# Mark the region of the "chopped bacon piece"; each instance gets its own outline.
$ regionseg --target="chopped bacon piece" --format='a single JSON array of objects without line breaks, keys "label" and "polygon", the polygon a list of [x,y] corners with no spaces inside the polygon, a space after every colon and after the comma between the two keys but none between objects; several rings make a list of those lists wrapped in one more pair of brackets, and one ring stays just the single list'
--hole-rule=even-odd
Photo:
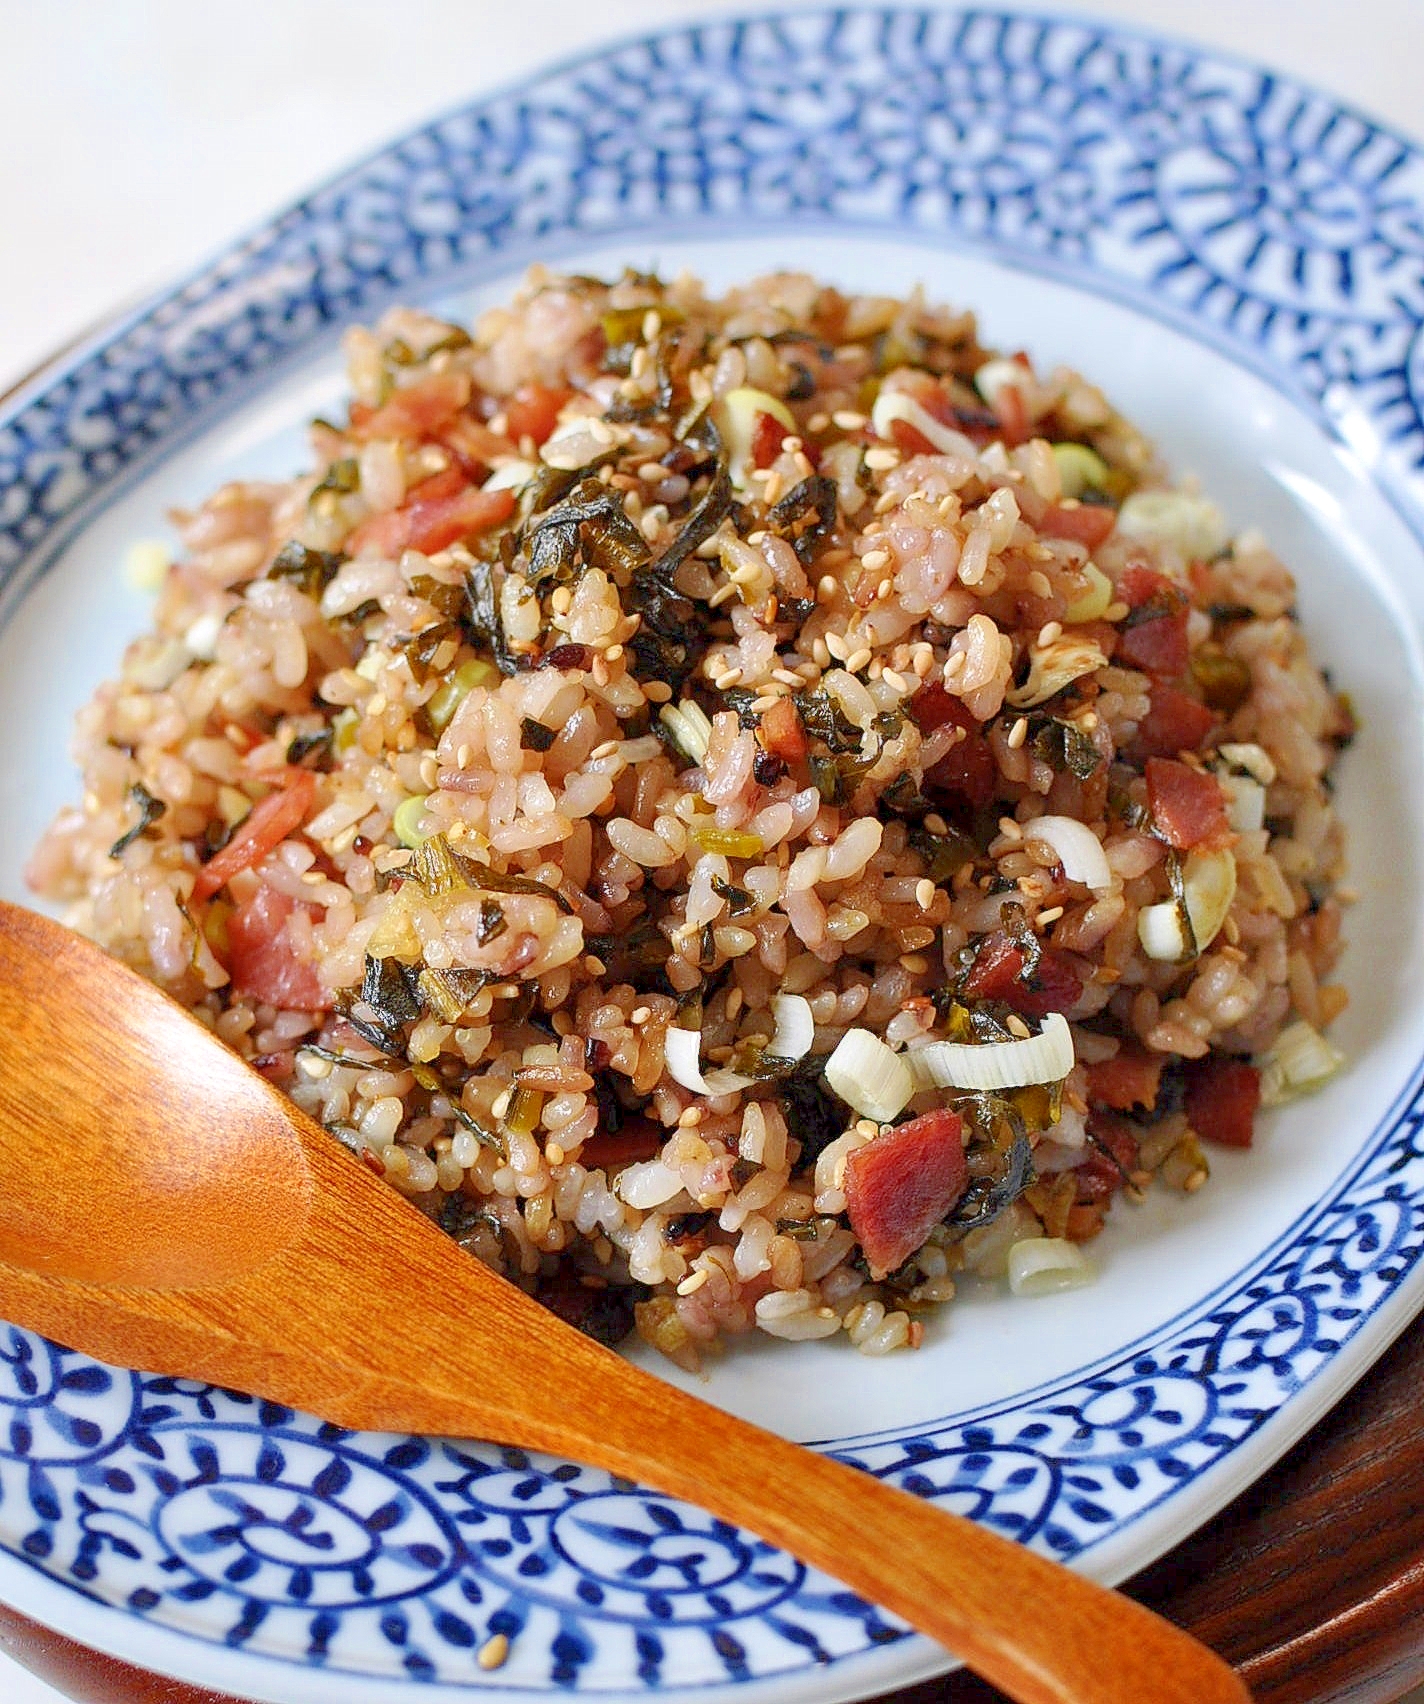
[{"label": "chopped bacon piece", "polygon": [[844,1179],[847,1213],[875,1281],[901,1266],[922,1245],[934,1225],[941,1221],[963,1194],[968,1179],[960,1116],[948,1109],[937,1109],[876,1137],[847,1157]]},{"label": "chopped bacon piece", "polygon": [[1066,539],[1081,543],[1090,551],[1102,544],[1114,529],[1117,519],[1116,509],[1100,504],[1080,504],[1075,507],[1051,504],[1039,526],[1039,532],[1045,536]]},{"label": "chopped bacon piece", "polygon": [[403,507],[369,517],[354,529],[346,546],[352,555],[368,552],[395,559],[407,547],[431,554],[510,519],[516,507],[515,493],[508,489],[486,491],[471,485],[461,468],[449,468],[416,486]]},{"label": "chopped bacon piece", "polygon": [[1082,994],[1082,981],[1068,956],[1052,948],[1043,948],[1037,968],[1029,979],[1023,978],[1024,952],[1005,931],[997,930],[984,937],[964,985],[964,992],[972,997],[1004,1001],[1022,1016],[1042,1019],[1051,1012],[1067,1013],[1076,1003]]},{"label": "chopped bacon piece", "polygon": [[938,453],[935,447],[923,433],[906,420],[897,418],[889,422],[889,434],[894,445],[904,456],[912,456]]},{"label": "chopped bacon piece", "polygon": [[1140,759],[1152,756],[1175,757],[1179,752],[1198,749],[1215,724],[1215,715],[1207,705],[1165,682],[1157,681],[1151,687],[1149,712],[1139,725],[1133,745],[1134,754]]},{"label": "chopped bacon piece", "polygon": [[1016,385],[1004,384],[999,388],[995,401],[995,408],[1005,445],[1012,448],[1026,441],[1031,431],[1031,425],[1021,391]]},{"label": "chopped bacon piece", "polygon": [[751,458],[754,466],[759,469],[769,468],[780,454],[782,442],[788,434],[785,425],[772,414],[762,411],[756,416],[751,439]]},{"label": "chopped bacon piece", "polygon": [[793,763],[805,757],[808,751],[807,734],[796,706],[789,698],[780,698],[760,716],[760,738],[766,751],[788,763]]},{"label": "chopped bacon piece", "polygon": [[606,1170],[654,1158],[661,1151],[667,1133],[651,1119],[641,1114],[628,1114],[617,1131],[600,1129],[584,1143],[579,1151],[579,1163],[588,1168],[602,1167]]},{"label": "chopped bacon piece", "polygon": [[284,927],[298,905],[291,897],[263,883],[246,903],[236,908],[228,919],[229,967],[235,992],[281,1008],[304,1011],[329,1010],[333,1003],[331,993],[322,985],[312,964],[297,954]]},{"label": "chopped bacon piece", "polygon": [[1260,1104],[1260,1072],[1244,1060],[1221,1056],[1208,1055],[1202,1058],[1187,1061],[1185,1068],[1185,1109],[1189,1123],[1199,1136],[1233,1147],[1250,1147],[1253,1136],[1254,1116]]},{"label": "chopped bacon piece", "polygon": [[1122,627],[1118,651],[1119,660],[1157,676],[1176,677],[1185,673],[1189,663],[1187,629],[1189,608],[1185,594],[1166,577],[1141,565],[1134,565],[1123,575],[1118,589],[1132,610]]},{"label": "chopped bacon piece", "polygon": [[363,439],[431,438],[470,401],[473,385],[468,374],[456,370],[430,374],[411,387],[394,391],[387,401],[370,412],[353,407],[351,411],[353,434]]},{"label": "chopped bacon piece", "polygon": [[302,769],[291,769],[282,788],[260,800],[238,826],[232,837],[199,872],[192,890],[192,900],[199,902],[209,899],[237,873],[255,865],[300,826],[310,811],[315,798],[316,782],[313,772]]},{"label": "chopped bacon piece", "polygon": [[1089,1114],[1088,1127],[1094,1142],[1087,1156],[1073,1171],[1078,1187],[1078,1203],[1088,1205],[1105,1202],[1123,1186],[1128,1175],[1137,1168],[1139,1156],[1139,1138],[1129,1120],[1096,1109]]},{"label": "chopped bacon piece", "polygon": [[1173,847],[1183,851],[1207,843],[1222,844],[1228,832],[1226,802],[1222,789],[1216,778],[1175,760],[1154,756],[1147,759],[1145,769],[1149,804],[1157,831]]},{"label": "chopped bacon piece", "polygon": [[503,404],[501,411],[505,416],[509,438],[518,446],[526,436],[537,445],[542,445],[553,432],[559,413],[574,393],[566,388],[550,387],[531,382],[520,386]]},{"label": "chopped bacon piece", "polygon": [[1165,1059],[1163,1055],[1151,1053],[1126,1043],[1113,1058],[1094,1062],[1086,1067],[1088,1097],[1091,1102],[1119,1111],[1128,1111],[1135,1107],[1151,1110],[1155,1106]]},{"label": "chopped bacon piece", "polygon": [[963,736],[948,753],[925,772],[924,786],[933,793],[961,796],[975,809],[987,804],[994,794],[996,765],[981,725],[966,705],[936,681],[921,687],[910,702],[911,713],[918,727],[927,734],[949,724],[963,730]]}]

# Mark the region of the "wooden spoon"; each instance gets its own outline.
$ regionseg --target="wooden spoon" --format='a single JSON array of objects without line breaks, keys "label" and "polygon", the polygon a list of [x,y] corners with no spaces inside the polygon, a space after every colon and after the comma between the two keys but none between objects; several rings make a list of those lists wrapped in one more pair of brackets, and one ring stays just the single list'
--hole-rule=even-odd
[{"label": "wooden spoon", "polygon": [[32,913],[0,903],[0,1316],[112,1363],[246,1389],[354,1428],[475,1436],[590,1463],[697,1504],[820,1567],[942,1642],[972,1668],[1024,1704],[1242,1704],[1250,1696],[1236,1675],[1207,1649],[1138,1605],[974,1524],[682,1394],[571,1329],[456,1245],[159,990],[71,932]]}]

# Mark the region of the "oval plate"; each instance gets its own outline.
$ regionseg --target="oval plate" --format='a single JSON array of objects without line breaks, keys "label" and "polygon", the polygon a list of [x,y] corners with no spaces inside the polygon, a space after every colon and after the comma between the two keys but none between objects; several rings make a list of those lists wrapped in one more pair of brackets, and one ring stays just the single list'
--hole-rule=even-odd
[{"label": "oval plate", "polygon": [[[1421,949],[1424,456],[1424,161],[1406,142],[1271,74],[1113,29],[992,12],[844,9],[685,29],[585,58],[437,122],[356,168],[46,373],[0,414],[0,703],[16,754],[0,777],[0,893],[22,899],[24,854],[75,787],[63,755],[71,719],[146,615],[115,569],[124,545],[226,477],[294,471],[305,418],[341,396],[337,328],[402,297],[461,313],[501,298],[534,259],[591,271],[688,265],[719,284],[791,262],[851,287],[927,291],[983,311],[986,338],[1082,367],[1220,498],[1237,524],[1261,524],[1298,574],[1306,629],[1358,708],[1364,730],[1340,775],[1360,902],[1349,917],[1351,1008],[1337,1029],[1352,1066],[1321,1095],[1266,1118],[1253,1151],[1221,1154],[1202,1193],[1121,1209],[1101,1243],[1096,1288],[1028,1304],[972,1289],[932,1326],[923,1351],[869,1366],[843,1349],[739,1344],[698,1391],[1114,1581],[1159,1555],[1260,1474],[1368,1367],[1424,1300],[1423,1022],[1409,977]],[[158,1670],[285,1704],[580,1694],[830,1702],[931,1673],[944,1655],[824,1578],[725,1525],[593,1471],[485,1446],[352,1434],[237,1394],[105,1368],[24,1332],[0,1327],[0,1596],[65,1633]],[[509,1660],[486,1672],[478,1653],[503,1632]]]}]

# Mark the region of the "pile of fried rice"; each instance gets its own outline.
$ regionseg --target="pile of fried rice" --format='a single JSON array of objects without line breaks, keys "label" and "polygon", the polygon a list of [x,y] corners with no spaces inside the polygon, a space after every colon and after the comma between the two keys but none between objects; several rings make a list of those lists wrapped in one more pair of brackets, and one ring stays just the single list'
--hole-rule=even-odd
[{"label": "pile of fried rice", "polygon": [[870,1355],[921,1342],[924,1315],[971,1272],[1033,1291],[1080,1281],[1113,1197],[1203,1183],[1209,1143],[1249,1144],[1257,1107],[1314,1085],[1340,1062],[1321,1033],[1346,1001],[1328,977],[1339,947],[1342,842],[1328,780],[1352,718],[1305,652],[1291,576],[1256,532],[1232,535],[1208,498],[1169,485],[1148,443],[1085,378],[981,347],[972,315],[777,274],[713,298],[697,280],[537,274],[471,331],[407,309],[349,335],[347,417],[312,424],[313,469],[290,482],[231,484],[176,521],[182,548],[162,569],[152,627],[78,719],[83,804],[63,811],[32,860],[31,881],[85,933],[162,985],[467,1249],[610,1343],[634,1331],[688,1368],[724,1334],[847,1338]]}]

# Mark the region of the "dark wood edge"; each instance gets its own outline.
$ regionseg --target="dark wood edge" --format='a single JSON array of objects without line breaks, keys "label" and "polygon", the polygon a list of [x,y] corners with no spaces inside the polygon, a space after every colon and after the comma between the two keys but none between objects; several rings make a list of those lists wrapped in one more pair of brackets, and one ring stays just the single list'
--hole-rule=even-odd
[{"label": "dark wood edge", "polygon": [[[1417,1320],[1358,1387],[1272,1470],[1203,1529],[1127,1584],[1126,1591],[1187,1628],[1233,1662],[1252,1688],[1257,1704],[1391,1704],[1424,1679],[1424,1427],[1419,1424],[1420,1393],[1424,1391],[1424,1324]],[[0,1606],[0,1648],[79,1704],[238,1704],[234,1697],[164,1678],[56,1634],[15,1611]],[[876,1704],[1004,1704],[1001,1693],[959,1673],[884,1695]]]}]

